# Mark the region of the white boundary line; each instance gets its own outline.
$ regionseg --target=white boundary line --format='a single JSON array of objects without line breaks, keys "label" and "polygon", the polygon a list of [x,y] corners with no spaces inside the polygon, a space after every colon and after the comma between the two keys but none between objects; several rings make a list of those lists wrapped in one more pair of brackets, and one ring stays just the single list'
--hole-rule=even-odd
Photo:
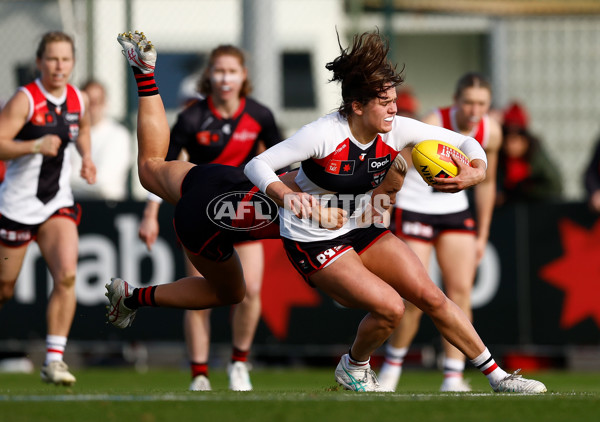
[{"label": "white boundary line", "polygon": [[213,392],[200,394],[174,394],[170,393],[147,395],[108,394],[44,395],[0,395],[0,402],[85,402],[100,401],[123,402],[138,402],[161,401],[172,402],[177,401],[188,402],[231,401],[249,401],[311,402],[326,401],[340,402],[347,401],[364,401],[368,402],[383,401],[424,401],[446,399],[450,397],[465,399],[474,399],[482,397],[509,398],[525,396],[542,398],[550,396],[556,397],[579,396],[599,396],[593,393],[555,393],[539,394],[499,393],[457,393],[414,394],[374,393],[361,394],[351,393],[317,395],[313,393],[280,393],[276,394],[270,393],[263,394],[247,393],[217,393]]}]

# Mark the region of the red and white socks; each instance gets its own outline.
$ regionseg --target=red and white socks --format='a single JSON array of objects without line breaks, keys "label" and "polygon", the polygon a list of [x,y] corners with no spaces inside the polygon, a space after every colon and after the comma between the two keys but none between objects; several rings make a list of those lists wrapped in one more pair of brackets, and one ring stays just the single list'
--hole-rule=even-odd
[{"label": "red and white socks", "polygon": [[465,361],[461,359],[449,358],[445,357],[443,361],[443,371],[445,379],[454,379],[463,378],[463,375],[465,367]]},{"label": "red and white socks", "polygon": [[347,369],[351,370],[355,370],[364,369],[370,368],[370,358],[365,361],[359,361],[353,358],[350,351],[349,350],[347,364]]},{"label": "red and white socks", "polygon": [[492,386],[496,385],[500,381],[507,377],[509,374],[499,367],[495,361],[492,357],[487,347],[479,356],[471,360],[474,366],[478,368],[488,379]]},{"label": "red and white socks", "polygon": [[67,337],[54,335],[46,335],[46,356],[44,366],[54,361],[63,361],[64,352],[66,347]]},{"label": "red and white socks", "polygon": [[401,376],[404,360],[407,354],[409,349],[408,347],[398,348],[392,346],[388,344],[386,347],[386,353],[383,365],[382,366],[381,373],[387,373],[393,375],[397,378]]}]

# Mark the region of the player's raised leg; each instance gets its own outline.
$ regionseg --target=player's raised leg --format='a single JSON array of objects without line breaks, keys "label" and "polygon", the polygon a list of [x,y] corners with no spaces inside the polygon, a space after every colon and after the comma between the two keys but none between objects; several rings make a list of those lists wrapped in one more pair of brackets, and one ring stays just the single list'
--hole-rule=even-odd
[{"label": "player's raised leg", "polygon": [[[117,38],[131,67],[138,86],[139,105],[138,110],[138,162],[141,183],[150,191],[168,201],[175,203],[180,199],[180,188],[183,180],[194,164],[181,161],[164,161],[169,141],[169,129],[162,101],[154,80],[153,73],[157,55],[154,47],[141,32],[120,34]],[[114,278],[106,286],[109,302],[107,319],[114,325],[123,328],[130,326],[139,307],[144,306],[156,306],[186,309],[202,309],[238,303],[243,299],[245,292],[245,285],[241,266],[235,252],[231,258],[221,262],[216,262],[198,255],[192,254],[185,250],[192,263],[205,277],[186,277],[176,282],[136,289],[120,278]]]},{"label": "player's raised leg", "polygon": [[137,118],[138,152],[138,165],[140,181],[146,189],[171,203],[176,203],[180,196],[180,190],[181,182],[193,164],[179,161],[165,162],[165,158],[168,148],[170,131],[163,104],[154,77],[154,70],[157,58],[157,53],[153,44],[148,40],[144,34],[137,31],[119,34],[117,39],[123,48],[123,52],[132,69],[138,89],[138,114]]}]

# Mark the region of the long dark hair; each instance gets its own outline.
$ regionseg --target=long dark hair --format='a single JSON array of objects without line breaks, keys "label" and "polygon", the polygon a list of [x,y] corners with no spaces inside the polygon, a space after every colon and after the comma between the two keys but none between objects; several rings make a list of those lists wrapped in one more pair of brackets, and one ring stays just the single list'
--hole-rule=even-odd
[{"label": "long dark hair", "polygon": [[326,64],[326,68],[334,73],[330,82],[337,81],[341,82],[342,94],[342,103],[338,110],[343,116],[348,117],[352,111],[352,102],[357,101],[364,105],[374,98],[381,98],[384,92],[391,87],[396,87],[405,82],[402,73],[405,67],[398,73],[395,66],[387,57],[389,50],[389,42],[383,40],[378,30],[355,35],[353,38],[352,47],[344,49],[341,44],[339,35],[336,31],[341,54],[331,62]]}]

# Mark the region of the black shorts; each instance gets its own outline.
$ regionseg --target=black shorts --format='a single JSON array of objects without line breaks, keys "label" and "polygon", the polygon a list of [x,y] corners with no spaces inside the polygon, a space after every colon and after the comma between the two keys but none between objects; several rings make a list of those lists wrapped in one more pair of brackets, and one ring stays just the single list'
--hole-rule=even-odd
[{"label": "black shorts", "polygon": [[[25,245],[34,240],[36,240],[39,228],[44,222],[35,225],[21,224],[2,215],[0,215],[0,243],[9,247],[19,247]],[[60,208],[49,217],[47,221],[52,218],[59,217],[64,217],[73,220],[78,227],[81,217],[81,207],[77,202],[73,206]]]},{"label": "black shorts", "polygon": [[447,232],[459,232],[476,234],[477,227],[471,212],[468,210],[456,213],[435,215],[429,214],[425,214],[394,208],[394,213],[392,219],[390,228],[398,237],[408,239],[416,239],[428,242],[432,242],[441,234]]},{"label": "black shorts", "polygon": [[260,211],[265,213],[263,224],[255,218],[254,209],[244,208],[248,213],[238,213],[246,218],[234,221],[225,219],[215,222],[214,203],[225,195],[231,195],[231,208],[224,209],[238,210],[239,203],[259,198],[267,198],[243,175],[243,169],[229,166],[209,164],[193,167],[184,178],[181,189],[182,195],[175,208],[173,223],[178,240],[190,253],[218,262],[227,260],[232,256],[234,243],[260,239],[279,238],[278,212],[277,205],[264,203]]},{"label": "black shorts", "polygon": [[297,271],[307,280],[309,276],[319,270],[328,266],[349,250],[354,249],[359,255],[371,246],[376,241],[390,231],[386,228],[381,228],[373,225],[366,228],[361,228],[353,230],[346,234],[330,240],[311,242],[298,242],[282,237],[287,256]]}]

